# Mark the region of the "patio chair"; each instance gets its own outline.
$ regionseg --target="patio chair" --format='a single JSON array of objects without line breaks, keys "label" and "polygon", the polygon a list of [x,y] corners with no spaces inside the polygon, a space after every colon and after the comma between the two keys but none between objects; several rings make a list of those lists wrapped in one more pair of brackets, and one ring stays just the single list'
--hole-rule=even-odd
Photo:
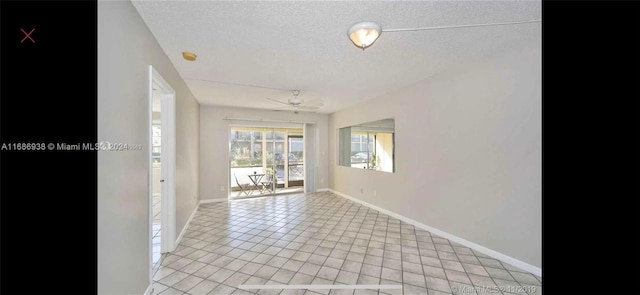
[{"label": "patio chair", "polygon": [[264,181],[261,181],[262,189],[261,187],[261,192],[266,192],[264,191],[272,192],[274,191],[273,187],[274,179],[274,174],[267,174]]},{"label": "patio chair", "polygon": [[234,177],[237,185],[240,189],[241,191],[242,192],[238,193],[238,197],[239,196],[243,193],[247,196],[249,196],[248,187],[251,185],[249,184],[240,184],[240,183],[237,178],[236,174],[234,174]]}]

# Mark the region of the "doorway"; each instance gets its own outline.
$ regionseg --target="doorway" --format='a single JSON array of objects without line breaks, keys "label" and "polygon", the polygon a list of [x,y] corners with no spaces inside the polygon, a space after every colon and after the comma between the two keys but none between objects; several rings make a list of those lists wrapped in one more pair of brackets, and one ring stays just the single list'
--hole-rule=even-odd
[{"label": "doorway", "polygon": [[159,261],[161,253],[161,236],[162,232],[161,215],[161,210],[162,204],[161,199],[162,185],[161,181],[162,177],[161,172],[161,153],[162,149],[161,140],[162,136],[161,135],[161,110],[162,106],[161,101],[161,93],[158,85],[154,83],[152,91],[153,95],[152,100],[152,143],[151,147],[152,179],[152,261],[154,265]]},{"label": "doorway", "polygon": [[230,126],[229,199],[239,199],[289,193],[299,193],[304,192],[304,155],[303,132],[302,128],[239,127],[241,126]]},{"label": "doorway", "polygon": [[149,66],[149,102],[150,106],[149,135],[149,176],[150,246],[151,275],[161,260],[162,253],[170,252],[175,249],[175,92],[172,88],[152,66]]}]

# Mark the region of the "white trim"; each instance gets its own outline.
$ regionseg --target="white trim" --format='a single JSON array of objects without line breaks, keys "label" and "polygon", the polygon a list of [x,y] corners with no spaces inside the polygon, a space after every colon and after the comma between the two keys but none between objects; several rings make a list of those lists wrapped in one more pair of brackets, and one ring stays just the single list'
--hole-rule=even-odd
[{"label": "white trim", "polygon": [[186,223],[177,239],[176,238],[175,244],[176,246],[179,245],[179,244],[187,230],[188,226],[189,228],[190,223],[198,210],[199,206],[200,203],[197,203],[192,213]]},{"label": "white trim", "polygon": [[213,198],[215,199],[210,199],[200,200],[199,204],[215,203],[218,202],[226,202],[229,200],[226,198]]},{"label": "white trim", "polygon": [[535,266],[522,261],[499,252],[490,249],[459,237],[416,221],[391,211],[384,209],[369,203],[355,198],[329,188],[328,191],[352,201],[368,207],[393,217],[427,231],[457,243],[465,246],[494,258],[529,272],[540,277],[542,276],[542,272],[541,268]]},{"label": "white trim", "polygon": [[[161,253],[165,253],[173,251],[176,246],[175,242],[176,222],[176,179],[175,175],[176,167],[176,92],[171,86],[153,66],[149,64],[149,97],[150,123],[152,122],[153,102],[153,88],[157,87],[161,94],[161,103],[162,107],[161,118],[162,138],[161,173],[163,181],[161,191],[161,224],[162,228],[161,249]],[[149,189],[150,200],[152,197],[152,173],[150,170],[149,175],[150,184]],[[151,148],[152,136],[152,129],[149,125],[149,148]],[[152,170],[151,165],[151,152],[149,152],[149,169]],[[152,247],[150,240],[150,249]]]},{"label": "white trim", "polygon": [[153,192],[153,179],[152,156],[152,139],[153,135],[152,131],[153,111],[153,73],[152,66],[149,66],[148,101],[148,116],[147,121],[150,125],[148,127],[148,142],[146,151],[148,156],[147,161],[148,177],[147,181],[148,191],[148,210],[149,220],[148,224],[149,246],[148,252],[149,260],[149,286],[148,291],[153,282],[153,269],[154,265],[153,260]]},{"label": "white trim", "polygon": [[150,284],[147,288],[143,294],[144,295],[151,295],[152,293],[152,284]]},{"label": "white trim", "polygon": [[321,188],[316,190],[318,191],[316,192],[332,192],[332,190],[328,188]]}]

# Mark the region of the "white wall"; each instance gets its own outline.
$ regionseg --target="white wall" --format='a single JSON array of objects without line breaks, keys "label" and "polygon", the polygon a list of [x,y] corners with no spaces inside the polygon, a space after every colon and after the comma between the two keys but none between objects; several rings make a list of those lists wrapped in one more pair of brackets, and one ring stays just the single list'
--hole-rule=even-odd
[{"label": "white wall", "polygon": [[176,147],[177,237],[196,205],[198,193],[199,135],[199,105],[130,2],[126,1],[98,1],[98,140],[143,145],[145,150],[135,151],[115,152],[99,151],[98,156],[98,294],[142,294],[148,286],[150,269],[149,238],[149,148],[148,144],[149,132],[148,66],[152,64],[176,92],[176,128],[177,142]]},{"label": "white wall", "polygon": [[[330,115],[329,125],[330,155],[330,187],[340,192],[444,231],[537,267],[541,267],[541,48],[539,38],[518,52],[506,53],[482,62],[455,69],[397,92],[388,94]],[[336,166],[336,128],[390,117],[395,118],[395,165],[395,174]]]},{"label": "white wall", "polygon": [[[320,147],[318,149],[319,165],[316,177],[317,189],[328,188],[328,124],[328,115],[324,114],[303,113],[295,114],[291,112],[275,112],[268,110],[264,110],[210,106],[201,106],[200,111],[200,200],[228,198],[229,172],[229,125],[261,126],[287,126],[283,124],[265,122],[227,121],[223,118],[243,118],[271,120],[283,120],[316,122],[318,127]],[[302,128],[302,124],[288,125]]]}]

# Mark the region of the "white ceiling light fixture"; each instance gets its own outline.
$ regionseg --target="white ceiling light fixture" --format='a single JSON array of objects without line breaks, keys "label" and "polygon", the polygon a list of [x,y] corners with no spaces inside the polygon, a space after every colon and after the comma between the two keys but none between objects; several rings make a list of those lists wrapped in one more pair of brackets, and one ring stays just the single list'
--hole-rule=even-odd
[{"label": "white ceiling light fixture", "polygon": [[476,27],[487,26],[510,25],[537,22],[541,22],[541,19],[536,19],[532,20],[518,21],[495,23],[475,24],[447,26],[427,27],[416,28],[396,29],[388,29],[382,30],[379,24],[372,22],[362,22],[354,24],[348,31],[348,36],[355,46],[363,50],[372,45],[378,38],[382,32],[392,32],[415,31],[424,30],[447,29],[453,28]]},{"label": "white ceiling light fixture", "polygon": [[364,49],[370,46],[377,40],[381,33],[381,29],[379,25],[373,22],[361,22],[356,24],[355,24],[349,29],[348,34],[351,41],[358,47]]}]

